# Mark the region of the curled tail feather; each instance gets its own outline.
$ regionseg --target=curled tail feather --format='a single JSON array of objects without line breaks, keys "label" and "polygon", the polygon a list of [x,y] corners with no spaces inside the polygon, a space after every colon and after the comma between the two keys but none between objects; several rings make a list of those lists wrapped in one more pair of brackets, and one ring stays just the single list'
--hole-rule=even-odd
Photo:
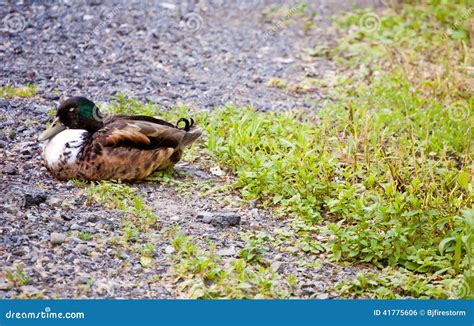
[{"label": "curled tail feather", "polygon": [[[180,118],[177,122],[175,127],[179,129],[182,129],[186,131],[190,131],[190,130],[194,124],[194,122],[193,118],[188,119],[184,118]],[[184,122],[185,126],[183,128],[179,128],[179,124],[182,122]]]}]

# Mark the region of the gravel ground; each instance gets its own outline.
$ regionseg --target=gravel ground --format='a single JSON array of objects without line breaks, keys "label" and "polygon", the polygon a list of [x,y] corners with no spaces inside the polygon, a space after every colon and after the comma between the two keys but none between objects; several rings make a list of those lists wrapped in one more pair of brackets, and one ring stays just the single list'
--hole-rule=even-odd
[{"label": "gravel ground", "polygon": [[[178,2],[148,1],[102,1],[98,0],[57,2],[44,0],[0,3],[3,25],[0,34],[0,84],[24,85],[29,82],[38,86],[38,95],[30,99],[0,99],[0,189],[2,200],[0,219],[0,298],[45,296],[67,298],[174,298],[179,296],[171,277],[170,242],[159,230],[177,225],[201,245],[213,241],[221,255],[231,260],[245,244],[238,234],[255,231],[273,234],[275,229],[285,228],[287,222],[274,218],[271,213],[248,205],[241,205],[239,197],[229,197],[224,201],[213,196],[203,197],[192,186],[184,196],[171,185],[150,182],[134,185],[158,219],[152,241],[156,246],[153,270],[141,268],[137,252],[125,251],[118,254],[113,240],[119,235],[122,213],[99,204],[87,202],[84,190],[70,182],[60,182],[53,179],[41,164],[39,144],[34,139],[48,119],[47,112],[63,98],[74,95],[83,95],[97,102],[107,101],[119,92],[126,92],[135,98],[159,103],[165,107],[181,103],[205,110],[227,103],[251,105],[260,110],[279,110],[311,107],[326,95],[316,91],[304,94],[290,93],[265,86],[272,76],[295,82],[306,76],[321,78],[335,73],[333,64],[324,58],[306,58],[304,49],[332,39],[329,17],[338,9],[351,7],[352,2],[320,1],[309,4],[318,13],[313,19],[316,27],[305,33],[303,27],[305,19],[297,17],[295,2],[252,0],[235,2],[218,0]],[[295,275],[299,281],[293,295],[300,297],[332,298],[338,295],[330,289],[339,280],[353,278],[362,267],[343,267],[326,262],[324,256],[309,255],[302,257],[289,254],[269,245],[267,258],[281,275]],[[208,180],[214,185],[225,183],[226,177],[219,177],[202,168],[183,162],[175,168],[188,176],[181,181],[201,182]],[[5,275],[21,265],[31,280],[28,285],[12,288]],[[93,241],[83,241],[74,236],[77,232],[90,232],[93,236]],[[262,15],[271,6],[285,9],[278,15]],[[304,267],[302,259],[308,262],[323,260],[319,267]],[[232,226],[212,222],[230,218]],[[149,282],[149,277],[159,274],[159,281]]]}]

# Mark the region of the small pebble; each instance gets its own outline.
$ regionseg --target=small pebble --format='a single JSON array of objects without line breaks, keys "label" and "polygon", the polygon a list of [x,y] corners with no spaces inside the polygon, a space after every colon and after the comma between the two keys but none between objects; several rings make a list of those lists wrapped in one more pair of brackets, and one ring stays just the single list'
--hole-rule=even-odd
[{"label": "small pebble", "polygon": [[50,206],[56,207],[60,205],[63,200],[61,198],[57,197],[50,197],[46,200],[46,204]]},{"label": "small pebble", "polygon": [[167,254],[171,254],[175,252],[175,250],[173,246],[170,245],[165,248],[165,253]]},{"label": "small pebble", "polygon": [[53,232],[50,236],[50,240],[52,244],[61,244],[65,241],[66,237],[66,235],[65,234]]},{"label": "small pebble", "polygon": [[9,165],[5,166],[2,170],[2,172],[5,174],[11,175],[15,175],[17,172],[16,167],[12,165]]},{"label": "small pebble", "polygon": [[325,293],[323,293],[318,295],[317,294],[316,299],[325,300],[329,298],[329,294]]},{"label": "small pebble", "polygon": [[236,251],[234,247],[229,247],[231,248],[226,248],[216,251],[217,254],[223,256],[232,256],[236,254]]}]

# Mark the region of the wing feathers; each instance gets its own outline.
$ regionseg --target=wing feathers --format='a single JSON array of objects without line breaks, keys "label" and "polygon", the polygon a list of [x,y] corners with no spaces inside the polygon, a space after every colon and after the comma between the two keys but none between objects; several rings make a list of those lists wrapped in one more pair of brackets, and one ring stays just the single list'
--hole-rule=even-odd
[{"label": "wing feathers", "polygon": [[119,146],[136,147],[142,149],[152,149],[160,147],[170,148],[176,148],[183,144],[183,140],[186,136],[187,132],[183,130],[163,124],[158,124],[153,122],[140,120],[131,120],[119,119],[105,126],[103,136],[103,144],[106,146]]}]

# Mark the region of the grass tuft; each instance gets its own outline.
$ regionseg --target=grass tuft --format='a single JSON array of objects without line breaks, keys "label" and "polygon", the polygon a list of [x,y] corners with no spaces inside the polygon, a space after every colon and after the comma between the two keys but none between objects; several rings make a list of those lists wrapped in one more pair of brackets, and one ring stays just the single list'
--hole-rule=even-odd
[{"label": "grass tuft", "polygon": [[26,86],[22,87],[15,87],[9,84],[6,85],[2,87],[0,87],[0,98],[15,98],[19,97],[22,98],[33,97],[37,94],[37,90],[36,86],[28,83]]}]

